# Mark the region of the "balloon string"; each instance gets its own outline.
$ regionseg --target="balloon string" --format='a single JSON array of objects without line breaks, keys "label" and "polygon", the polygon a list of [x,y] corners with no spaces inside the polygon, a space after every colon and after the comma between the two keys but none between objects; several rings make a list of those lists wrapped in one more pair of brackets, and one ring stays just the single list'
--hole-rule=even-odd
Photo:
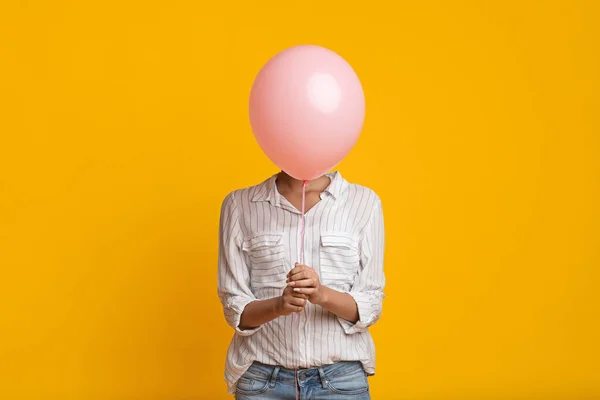
[{"label": "balloon string", "polygon": [[306,187],[308,184],[307,180],[303,182],[302,191],[302,208],[301,229],[301,233],[300,254],[299,258],[300,260],[300,264],[303,264],[304,260],[304,247],[305,225],[305,197]]},{"label": "balloon string", "polygon": [[[306,188],[309,183],[305,180],[303,181],[302,190],[301,228],[300,237],[300,250],[299,259],[300,264],[303,264],[304,260],[304,253],[305,231],[305,198]],[[299,357],[299,352],[297,340],[296,331],[299,330],[299,320],[298,313],[294,313],[293,318],[295,329],[292,329],[293,339],[293,345]],[[298,370],[299,359],[295,364],[295,388],[296,400],[300,399],[299,398],[298,387]]]}]

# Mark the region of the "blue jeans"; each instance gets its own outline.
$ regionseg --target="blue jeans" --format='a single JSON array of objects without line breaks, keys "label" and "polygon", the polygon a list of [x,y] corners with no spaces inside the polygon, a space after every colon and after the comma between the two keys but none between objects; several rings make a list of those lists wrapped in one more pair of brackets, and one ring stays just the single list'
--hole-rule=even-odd
[{"label": "blue jeans", "polygon": [[[363,400],[370,400],[369,387],[366,375],[360,362],[340,362],[320,367],[301,369],[297,370],[298,380],[298,399],[303,400],[338,400],[342,399]],[[295,371],[276,366],[266,365],[255,361],[238,381],[235,397],[238,400],[295,400],[296,391]]]}]

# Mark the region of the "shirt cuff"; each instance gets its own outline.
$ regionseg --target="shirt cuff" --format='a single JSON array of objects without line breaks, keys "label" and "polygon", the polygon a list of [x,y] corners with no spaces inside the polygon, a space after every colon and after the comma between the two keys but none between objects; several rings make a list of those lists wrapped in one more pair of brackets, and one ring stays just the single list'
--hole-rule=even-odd
[{"label": "shirt cuff", "polygon": [[372,319],[373,311],[372,313],[370,298],[368,294],[359,292],[343,291],[343,293],[346,293],[352,296],[357,305],[359,317],[358,322],[353,323],[338,316],[339,321],[346,334],[352,334],[364,331],[373,323]]},{"label": "shirt cuff", "polygon": [[262,328],[262,325],[252,329],[247,329],[243,330],[239,328],[241,316],[246,306],[257,299],[249,297],[233,297],[228,304],[228,308],[233,312],[231,318],[230,323],[237,333],[242,336],[249,336],[253,334]]}]

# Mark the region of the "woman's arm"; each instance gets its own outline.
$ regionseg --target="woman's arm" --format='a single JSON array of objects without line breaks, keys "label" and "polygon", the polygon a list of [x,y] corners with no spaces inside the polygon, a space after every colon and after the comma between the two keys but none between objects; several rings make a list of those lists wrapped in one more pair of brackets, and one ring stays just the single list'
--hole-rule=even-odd
[{"label": "woman's arm", "polygon": [[221,212],[219,232],[218,286],[218,294],[223,307],[224,316],[228,324],[243,336],[250,336],[260,328],[240,330],[241,315],[248,305],[257,301],[250,287],[250,272],[241,251],[242,236],[235,198],[235,192],[231,192],[223,201]]},{"label": "woman's arm", "polygon": [[302,294],[293,292],[292,288],[286,287],[281,296],[264,300],[256,300],[247,304],[241,315],[239,326],[239,330],[248,330],[254,329],[280,316],[288,315],[294,312],[298,312],[302,311],[306,303],[306,296]]},{"label": "woman's arm", "polygon": [[240,318],[239,329],[242,330],[254,329],[276,318],[280,315],[277,310],[278,298],[272,298],[265,300],[256,300],[247,304]]},{"label": "woman's arm", "polygon": [[383,289],[385,284],[385,278],[383,270],[384,236],[383,216],[381,203],[379,200],[372,211],[370,219],[365,228],[365,233],[360,243],[361,255],[361,269],[352,286],[348,292],[343,292],[321,285],[318,274],[312,268],[298,264],[288,275],[288,285],[292,286],[297,293],[307,294],[310,302],[317,304],[337,315],[344,330],[348,334],[362,332],[375,323],[381,315],[382,301],[384,297]]},{"label": "woman's arm", "polygon": [[218,289],[219,297],[222,303],[225,317],[229,325],[242,335],[247,336],[253,334],[264,324],[280,316],[302,311],[306,303],[307,295],[293,292],[291,288],[284,289],[281,296],[265,300],[258,300],[252,291],[250,283],[250,271],[242,254],[241,247],[242,235],[235,198],[235,192],[231,192],[224,200],[221,211],[219,233],[219,254]]},{"label": "woman's arm", "polygon": [[350,322],[355,323],[358,321],[359,317],[358,307],[353,297],[347,293],[340,292],[325,286],[321,286],[322,290],[321,298],[317,300],[317,304],[336,315]]}]

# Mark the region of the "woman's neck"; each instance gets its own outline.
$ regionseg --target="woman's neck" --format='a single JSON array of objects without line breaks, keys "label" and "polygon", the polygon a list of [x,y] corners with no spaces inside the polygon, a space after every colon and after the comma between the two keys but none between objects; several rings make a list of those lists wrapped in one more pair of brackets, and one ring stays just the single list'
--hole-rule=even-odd
[{"label": "woman's neck", "polygon": [[[302,191],[303,181],[294,178],[289,175],[282,170],[278,175],[276,180],[277,186],[280,192],[297,193],[301,193]],[[308,192],[320,192],[324,191],[331,182],[330,178],[324,175],[313,180],[308,181],[308,184],[306,190]]]}]

